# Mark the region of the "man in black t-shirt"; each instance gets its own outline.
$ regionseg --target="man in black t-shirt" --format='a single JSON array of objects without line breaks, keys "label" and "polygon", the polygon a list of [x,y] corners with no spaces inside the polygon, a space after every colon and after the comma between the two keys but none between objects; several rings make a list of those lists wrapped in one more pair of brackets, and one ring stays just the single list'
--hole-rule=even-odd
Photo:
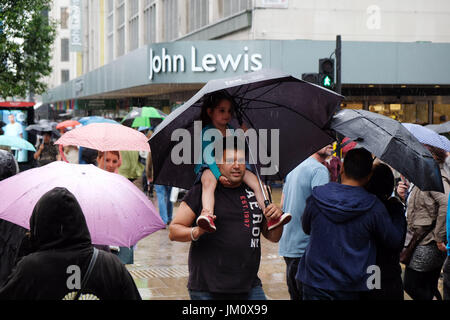
[{"label": "man in black t-shirt", "polygon": [[[261,232],[269,241],[278,242],[281,237],[283,228],[275,228],[268,232],[267,219],[280,217],[283,212],[275,204],[270,204],[263,213],[259,207],[253,190],[243,183],[243,178],[245,174],[245,151],[239,150],[234,142],[234,149],[226,149],[223,153],[223,164],[218,164],[220,172],[231,182],[231,186],[224,186],[218,183],[215,193],[215,205],[213,218],[218,229],[213,233],[209,233],[194,224],[200,214],[206,215],[207,211],[202,211],[202,188],[200,183],[193,186],[183,200],[169,229],[169,238],[173,241],[179,241],[183,242],[192,241],[188,257],[189,271],[188,287],[191,299],[195,300],[226,299],[234,300],[243,299],[262,300],[266,298],[260,280],[257,275],[259,268],[261,254],[260,237]],[[224,139],[223,145],[228,147],[227,139],[234,139],[229,137]]]}]

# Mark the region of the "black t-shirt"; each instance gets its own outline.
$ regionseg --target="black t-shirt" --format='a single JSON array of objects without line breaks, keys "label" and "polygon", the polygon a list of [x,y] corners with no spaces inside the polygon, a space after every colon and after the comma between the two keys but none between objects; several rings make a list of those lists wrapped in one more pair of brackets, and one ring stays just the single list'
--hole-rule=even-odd
[{"label": "black t-shirt", "polygon": [[[254,287],[262,284],[257,275],[259,269],[261,253],[260,238],[262,223],[264,216],[258,205],[255,194],[247,185],[243,184],[236,188],[226,188],[218,183],[215,193],[215,206],[214,213],[217,217],[215,223],[217,230],[213,233],[205,233],[198,240],[191,243],[188,262],[189,266],[189,272],[188,289],[216,293],[247,293]],[[198,217],[202,209],[202,184],[195,184],[183,199]]]}]

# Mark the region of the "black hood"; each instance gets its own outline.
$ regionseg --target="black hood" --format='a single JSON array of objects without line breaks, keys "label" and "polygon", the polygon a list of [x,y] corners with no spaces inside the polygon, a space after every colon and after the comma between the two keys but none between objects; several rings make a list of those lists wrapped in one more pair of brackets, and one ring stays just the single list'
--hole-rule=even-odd
[{"label": "black hood", "polygon": [[19,172],[17,162],[14,157],[10,152],[4,150],[0,150],[0,181],[1,181],[14,175]]},{"label": "black hood", "polygon": [[344,223],[358,217],[368,211],[375,205],[377,200],[376,196],[366,191],[364,188],[360,187],[350,186],[332,182],[324,186],[315,187],[312,192],[312,196],[320,210],[326,217],[335,223]]},{"label": "black hood", "polygon": [[42,196],[35,206],[30,221],[31,244],[35,252],[54,249],[81,249],[91,246],[91,239],[84,215],[80,206],[74,195],[65,188],[58,187],[49,191]]}]

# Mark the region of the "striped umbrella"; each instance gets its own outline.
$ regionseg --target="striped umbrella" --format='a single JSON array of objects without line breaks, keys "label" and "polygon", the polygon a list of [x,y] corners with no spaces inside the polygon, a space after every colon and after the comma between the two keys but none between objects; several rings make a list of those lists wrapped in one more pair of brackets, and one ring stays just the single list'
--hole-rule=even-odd
[{"label": "striped umbrella", "polygon": [[407,123],[402,123],[421,143],[436,147],[444,150],[450,152],[450,140],[443,136],[423,126],[417,124]]}]

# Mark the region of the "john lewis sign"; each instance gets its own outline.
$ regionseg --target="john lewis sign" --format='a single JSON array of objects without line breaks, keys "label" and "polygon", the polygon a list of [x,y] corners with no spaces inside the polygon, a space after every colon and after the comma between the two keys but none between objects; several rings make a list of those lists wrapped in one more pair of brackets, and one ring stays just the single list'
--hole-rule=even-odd
[{"label": "john lewis sign", "polygon": [[188,55],[171,52],[165,47],[160,50],[156,50],[150,47],[149,58],[149,63],[150,67],[149,74],[149,79],[153,80],[157,74],[168,73],[182,73],[188,70],[193,73],[212,73],[218,71],[226,72],[230,70],[234,72],[241,70],[245,72],[251,72],[260,70],[263,66],[262,61],[262,54],[250,51],[248,46],[243,46],[240,53],[210,53],[200,54],[195,46],[191,46],[190,51]]}]

